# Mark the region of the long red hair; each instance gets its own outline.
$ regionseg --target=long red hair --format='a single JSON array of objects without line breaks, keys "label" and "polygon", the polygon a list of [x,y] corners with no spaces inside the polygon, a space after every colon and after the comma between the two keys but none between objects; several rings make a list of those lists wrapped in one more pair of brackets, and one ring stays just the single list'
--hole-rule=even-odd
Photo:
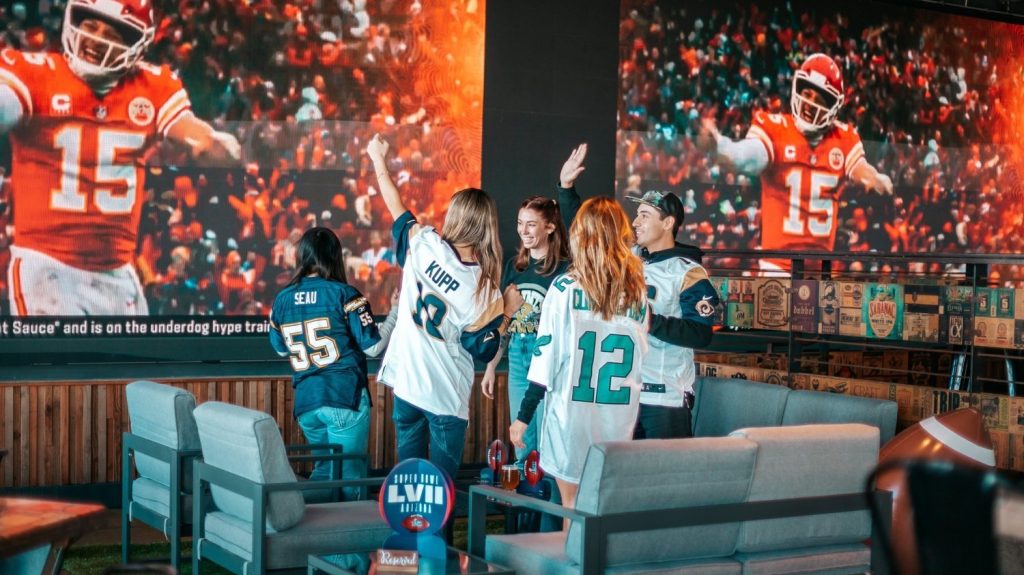
[{"label": "long red hair", "polygon": [[627,216],[616,200],[605,197],[594,197],[583,203],[571,227],[569,244],[573,261],[571,272],[588,298],[591,309],[606,319],[629,312],[639,314],[645,301],[646,287],[641,260],[632,253],[633,232]]}]

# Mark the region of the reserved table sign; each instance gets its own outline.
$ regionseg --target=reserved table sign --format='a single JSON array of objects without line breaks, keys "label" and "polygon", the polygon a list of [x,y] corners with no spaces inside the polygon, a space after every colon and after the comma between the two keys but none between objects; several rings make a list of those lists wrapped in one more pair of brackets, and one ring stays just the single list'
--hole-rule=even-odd
[{"label": "reserved table sign", "polygon": [[417,551],[411,550],[385,549],[378,549],[376,565],[378,573],[413,573],[417,572],[419,564],[419,555]]}]

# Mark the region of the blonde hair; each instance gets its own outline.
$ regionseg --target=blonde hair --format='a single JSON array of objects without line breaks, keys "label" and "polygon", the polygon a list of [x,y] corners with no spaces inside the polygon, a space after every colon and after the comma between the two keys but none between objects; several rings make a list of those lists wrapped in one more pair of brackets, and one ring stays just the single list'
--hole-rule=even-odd
[{"label": "blonde hair", "polygon": [[481,277],[475,292],[477,298],[482,297],[488,287],[500,291],[502,251],[498,234],[498,221],[497,208],[493,199],[485,191],[474,188],[467,188],[455,193],[450,202],[442,231],[442,237],[454,246],[472,247],[475,258],[481,270]]},{"label": "blonde hair", "polygon": [[626,214],[615,200],[605,197],[594,197],[583,203],[570,229],[569,242],[573,261],[571,272],[588,298],[591,310],[606,319],[629,312],[640,313],[646,292],[642,261],[629,249],[633,241],[633,233]]}]

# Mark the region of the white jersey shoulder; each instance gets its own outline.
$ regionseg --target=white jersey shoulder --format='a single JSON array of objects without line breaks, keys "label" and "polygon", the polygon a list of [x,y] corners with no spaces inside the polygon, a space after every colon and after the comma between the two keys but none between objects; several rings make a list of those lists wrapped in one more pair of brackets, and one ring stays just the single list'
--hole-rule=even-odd
[{"label": "white jersey shoulder", "polygon": [[380,380],[393,387],[396,396],[436,415],[448,415],[468,419],[468,405],[474,374],[472,357],[461,343],[463,333],[477,331],[501,314],[502,299],[499,291],[491,286],[478,298],[477,287],[481,274],[479,266],[462,262],[453,248],[431,227],[425,226],[410,239],[408,256],[404,265],[396,326],[381,368]]}]

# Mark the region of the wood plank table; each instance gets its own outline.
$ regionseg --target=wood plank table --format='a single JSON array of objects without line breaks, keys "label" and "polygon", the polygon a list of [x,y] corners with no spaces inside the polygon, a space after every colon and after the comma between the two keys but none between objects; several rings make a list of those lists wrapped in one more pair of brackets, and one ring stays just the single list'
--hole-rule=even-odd
[{"label": "wood plank table", "polygon": [[84,533],[105,526],[110,521],[104,517],[105,506],[97,504],[9,497],[0,497],[0,573],[60,573],[66,549]]}]

